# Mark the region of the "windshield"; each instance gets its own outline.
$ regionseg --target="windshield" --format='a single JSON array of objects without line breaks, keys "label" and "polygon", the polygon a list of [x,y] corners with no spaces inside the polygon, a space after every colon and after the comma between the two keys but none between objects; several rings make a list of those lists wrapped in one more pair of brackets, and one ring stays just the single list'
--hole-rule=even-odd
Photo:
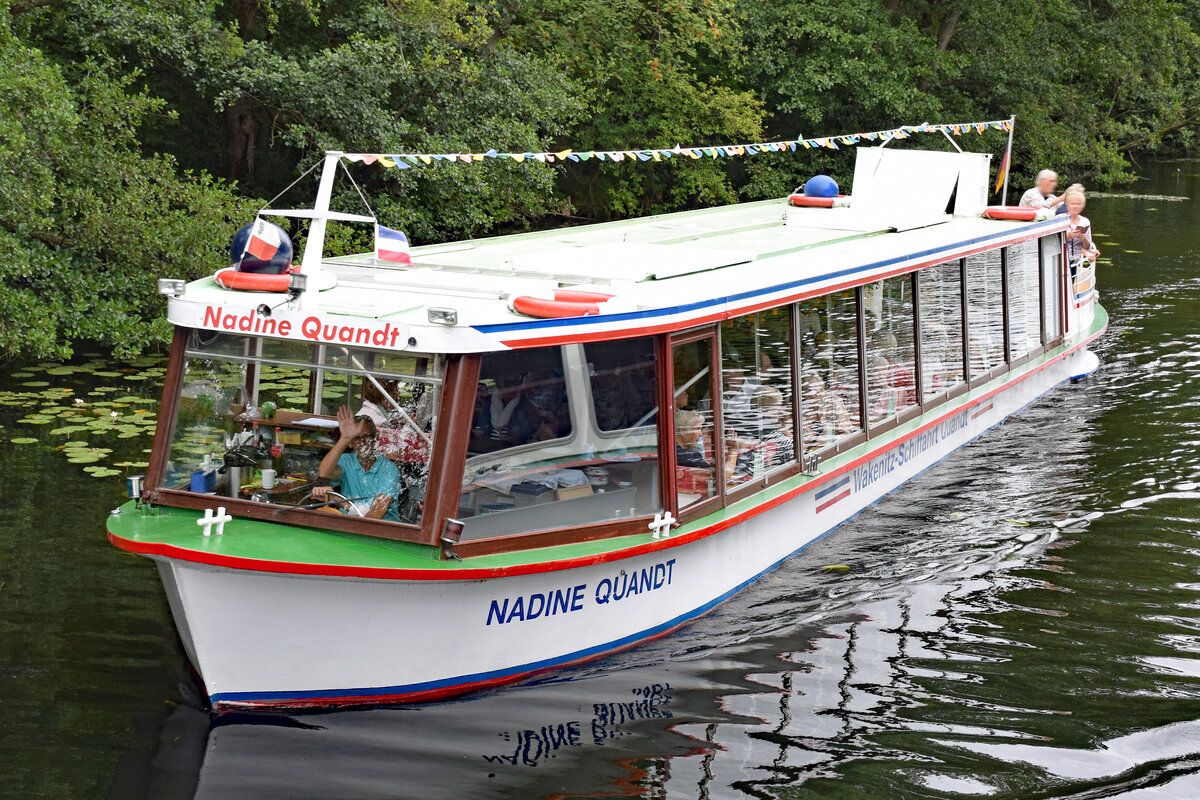
[{"label": "windshield", "polygon": [[411,524],[420,524],[441,388],[443,362],[439,356],[381,351],[193,331],[187,347],[183,385],[170,448],[165,488],[235,497],[269,504],[318,506],[330,512]]}]

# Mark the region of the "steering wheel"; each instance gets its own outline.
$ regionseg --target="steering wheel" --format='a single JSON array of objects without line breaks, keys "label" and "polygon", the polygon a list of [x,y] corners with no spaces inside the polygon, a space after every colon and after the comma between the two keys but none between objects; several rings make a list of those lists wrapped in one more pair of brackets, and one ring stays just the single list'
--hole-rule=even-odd
[{"label": "steering wheel", "polygon": [[[331,497],[338,502],[345,503],[348,508],[350,514],[361,517],[365,515],[357,505],[349,498],[337,491],[331,489],[323,495],[326,501]],[[298,505],[305,505],[314,497],[314,493],[310,491],[300,502]]]}]

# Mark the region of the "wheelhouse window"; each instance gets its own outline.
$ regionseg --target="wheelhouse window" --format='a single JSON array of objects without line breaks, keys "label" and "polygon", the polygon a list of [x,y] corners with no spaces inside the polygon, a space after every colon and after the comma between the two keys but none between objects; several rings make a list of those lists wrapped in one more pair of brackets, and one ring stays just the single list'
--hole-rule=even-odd
[{"label": "wheelhouse window", "polygon": [[1000,250],[993,250],[966,258],[968,312],[969,362],[970,368],[969,375],[972,380],[985,376],[1004,363],[1003,314],[1004,310],[1001,259]]},{"label": "wheelhouse window", "polygon": [[868,420],[873,425],[917,406],[916,379],[915,320],[912,276],[900,276],[864,286],[863,299],[866,337]]},{"label": "wheelhouse window", "polygon": [[722,409],[725,440],[725,474],[727,487],[762,479],[768,472],[793,462],[796,456],[792,415],[792,381],[790,316],[788,308],[778,308],[733,319],[726,323],[721,332],[722,366]]},{"label": "wheelhouse window", "polygon": [[652,338],[483,354],[458,513],[465,524],[463,541],[563,528],[650,514],[661,508],[658,489],[658,414],[655,400],[658,375]]},{"label": "wheelhouse window", "polygon": [[954,261],[925,269],[918,274],[918,286],[920,301],[921,367],[922,395],[926,403],[964,382],[961,261]]},{"label": "wheelhouse window", "polygon": [[376,498],[354,497],[338,491],[354,483],[355,476],[339,474],[329,498],[321,496],[330,481],[321,478],[321,461],[339,439],[338,410],[343,407],[360,422],[369,419],[369,428],[347,452],[361,462],[380,462],[375,471],[399,476],[387,483],[396,491],[383,509],[387,521],[420,524],[442,381],[442,362],[439,356],[396,353],[196,331],[192,331],[186,352],[183,384],[169,452],[164,488],[221,495],[275,505],[320,507],[329,512],[363,517]]},{"label": "wheelhouse window", "polygon": [[818,451],[834,445],[862,431],[860,390],[858,314],[856,290],[845,290],[801,303],[798,307],[801,363],[801,427],[806,451]]}]

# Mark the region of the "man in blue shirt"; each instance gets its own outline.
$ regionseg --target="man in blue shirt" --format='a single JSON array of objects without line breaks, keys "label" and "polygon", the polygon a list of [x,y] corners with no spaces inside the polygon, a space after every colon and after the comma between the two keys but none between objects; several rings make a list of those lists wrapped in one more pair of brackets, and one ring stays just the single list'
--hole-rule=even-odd
[{"label": "man in blue shirt", "polygon": [[[402,487],[400,473],[395,464],[381,454],[377,441],[375,423],[367,413],[355,417],[347,406],[338,410],[339,439],[323,458],[318,471],[321,478],[336,480],[340,477],[341,494],[355,501],[362,516],[396,522],[401,522],[395,503]],[[323,497],[330,487],[316,487],[314,497]]]}]

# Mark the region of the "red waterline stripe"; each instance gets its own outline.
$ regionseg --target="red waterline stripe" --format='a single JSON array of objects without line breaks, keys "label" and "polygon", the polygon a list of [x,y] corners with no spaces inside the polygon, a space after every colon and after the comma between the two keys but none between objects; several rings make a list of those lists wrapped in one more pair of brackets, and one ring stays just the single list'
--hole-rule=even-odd
[{"label": "red waterline stripe", "polygon": [[623,549],[573,558],[503,567],[435,570],[295,563],[207,553],[166,544],[139,542],[107,532],[112,545],[129,552],[243,570],[289,574],[388,580],[451,581],[475,580],[559,571],[617,561],[685,545],[720,532],[840,477],[881,454],[924,432],[966,409],[977,406],[1010,387],[1033,376],[1075,352],[1103,334],[1102,330],[1027,373],[1005,383],[970,403],[951,409],[900,439],[894,440],[833,471],[747,510],[688,533]]}]

